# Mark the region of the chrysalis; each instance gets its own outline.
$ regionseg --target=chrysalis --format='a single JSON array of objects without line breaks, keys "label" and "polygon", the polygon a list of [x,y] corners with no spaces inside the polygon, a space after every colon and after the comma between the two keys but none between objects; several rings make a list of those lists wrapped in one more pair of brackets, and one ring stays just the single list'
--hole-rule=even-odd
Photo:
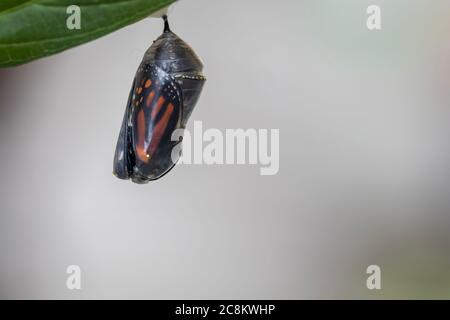
[{"label": "chrysalis", "polygon": [[184,128],[197,102],[206,79],[202,72],[203,64],[191,47],[170,30],[167,16],[164,15],[164,32],[146,52],[136,74],[129,97],[115,152],[113,173],[120,179],[130,179],[134,182],[142,184],[160,178],[174,167],[178,159],[172,159],[172,149],[181,141],[172,141],[171,137],[174,130]]}]

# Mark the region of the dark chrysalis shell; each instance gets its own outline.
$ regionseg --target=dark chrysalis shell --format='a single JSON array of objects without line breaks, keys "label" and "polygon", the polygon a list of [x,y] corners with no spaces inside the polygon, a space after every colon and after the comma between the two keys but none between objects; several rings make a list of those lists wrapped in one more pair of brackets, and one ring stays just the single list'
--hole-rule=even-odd
[{"label": "dark chrysalis shell", "polygon": [[130,179],[136,183],[146,183],[160,178],[173,168],[178,159],[172,159],[172,149],[182,141],[171,141],[173,130],[184,128],[197,102],[206,79],[202,73],[203,64],[191,47],[170,30],[166,16],[164,16],[165,25],[163,33],[146,52],[134,79],[118,140],[114,160],[114,174],[121,179]]}]

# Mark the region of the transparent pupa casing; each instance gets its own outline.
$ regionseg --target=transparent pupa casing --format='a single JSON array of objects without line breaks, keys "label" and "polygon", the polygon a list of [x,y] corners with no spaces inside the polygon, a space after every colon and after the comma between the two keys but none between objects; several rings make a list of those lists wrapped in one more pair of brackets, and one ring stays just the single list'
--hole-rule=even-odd
[{"label": "transparent pupa casing", "polygon": [[[190,46],[170,30],[166,17],[164,17],[165,25],[163,34],[153,42],[152,46],[147,50],[136,74],[130,94],[117,144],[114,160],[114,174],[121,179],[130,179],[136,183],[146,183],[160,178],[173,168],[178,160],[174,156],[172,151],[182,140],[172,141],[172,133],[178,129],[184,129],[199,98],[206,79],[203,73],[203,65],[200,59]],[[179,145],[177,150],[182,149]]]}]

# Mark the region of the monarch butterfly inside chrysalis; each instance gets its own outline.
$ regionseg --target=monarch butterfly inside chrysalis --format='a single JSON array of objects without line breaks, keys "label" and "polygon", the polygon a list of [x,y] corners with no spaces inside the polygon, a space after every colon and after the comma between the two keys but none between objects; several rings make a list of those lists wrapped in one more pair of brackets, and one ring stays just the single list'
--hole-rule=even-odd
[{"label": "monarch butterfly inside chrysalis", "polygon": [[164,32],[152,45],[147,51],[137,71],[128,100],[115,152],[113,173],[120,179],[130,179],[134,182],[142,184],[160,178],[173,168],[178,159],[172,159],[172,149],[182,141],[172,141],[171,137],[174,130],[184,128],[197,102],[206,79],[202,72],[203,64],[191,47],[170,30],[167,16],[164,15]]}]

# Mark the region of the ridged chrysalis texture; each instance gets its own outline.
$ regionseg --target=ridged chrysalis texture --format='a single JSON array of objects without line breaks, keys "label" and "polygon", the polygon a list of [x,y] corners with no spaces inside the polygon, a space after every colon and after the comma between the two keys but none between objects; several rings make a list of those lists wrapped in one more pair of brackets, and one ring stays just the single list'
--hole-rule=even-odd
[{"label": "ridged chrysalis texture", "polygon": [[174,147],[181,143],[181,138],[177,141],[172,141],[172,134],[174,130],[184,128],[200,96],[206,78],[203,74],[203,64],[198,56],[188,44],[171,31],[166,15],[164,15],[164,30],[161,36],[155,40],[145,54],[136,74],[129,97],[118,140],[114,160],[114,168],[113,172],[118,178],[132,181],[140,184],[159,179],[174,167],[178,159],[172,159],[172,151]]}]

